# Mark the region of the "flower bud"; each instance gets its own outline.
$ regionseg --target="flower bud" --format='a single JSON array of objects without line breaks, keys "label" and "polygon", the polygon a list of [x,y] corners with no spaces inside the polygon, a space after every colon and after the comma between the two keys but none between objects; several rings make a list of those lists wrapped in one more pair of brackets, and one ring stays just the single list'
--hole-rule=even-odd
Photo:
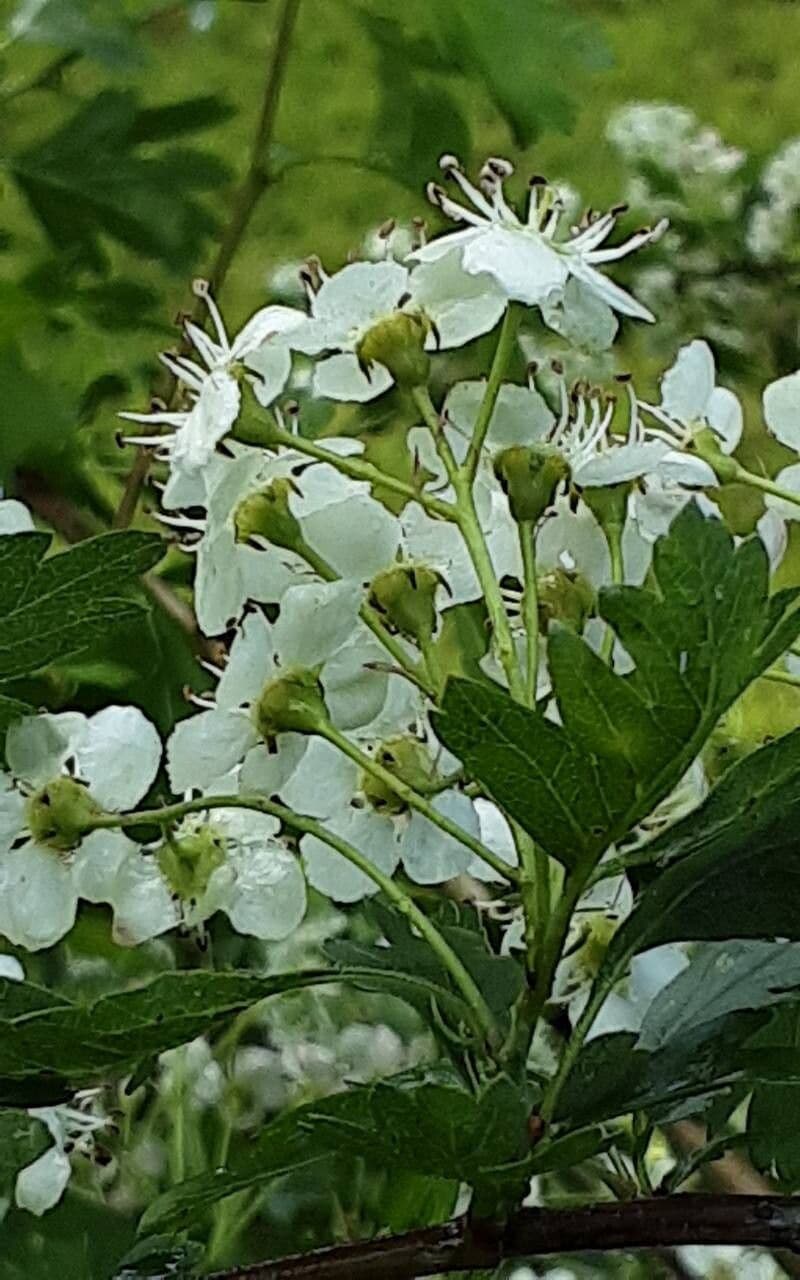
[{"label": "flower bud", "polygon": [[551,621],[556,621],[581,635],[587,619],[593,611],[595,603],[595,594],[591,585],[582,575],[558,567],[537,579],[540,629],[546,633]]},{"label": "flower bud", "polygon": [[581,497],[592,512],[601,528],[606,532],[614,530],[621,534],[626,522],[628,499],[633,483],[628,481],[610,485],[593,487],[589,486],[581,489]]},{"label": "flower bud", "polygon": [[569,466],[563,456],[554,448],[540,445],[528,446],[512,446],[499,453],[494,460],[495,475],[508,498],[512,518],[519,523],[528,522],[537,523],[552,504],[559,485],[569,474]]},{"label": "flower bud", "polygon": [[90,795],[85,785],[71,778],[59,777],[42,787],[28,798],[26,805],[26,823],[35,842],[59,851],[67,851],[75,847],[92,828],[93,821],[101,815],[103,811]]},{"label": "flower bud", "polygon": [[692,442],[693,448],[697,455],[710,466],[721,484],[732,482],[736,481],[739,470],[739,464],[731,457],[725,454],[719,444],[719,437],[709,428],[703,428],[694,434]]},{"label": "flower bud", "polygon": [[435,631],[437,618],[436,593],[442,581],[437,571],[423,564],[399,564],[380,572],[372,581],[369,591],[369,602],[401,634],[419,642],[428,641]]},{"label": "flower bud", "polygon": [[[399,735],[384,741],[378,746],[374,757],[377,762],[401,781],[421,793],[429,792],[435,779],[435,769],[426,745],[415,738]],[[372,774],[365,771],[361,779],[361,788],[369,804],[376,810],[384,814],[398,814],[406,810],[405,804],[390,787]]]},{"label": "flower bud", "polygon": [[401,388],[408,389],[427,384],[430,372],[430,358],[425,349],[425,342],[433,326],[422,311],[398,311],[389,316],[376,322],[361,338],[356,349],[357,360],[368,379],[371,365],[377,363],[384,366]]},{"label": "flower bud", "polygon": [[322,687],[315,671],[307,668],[295,667],[286,669],[282,675],[269,681],[254,704],[254,719],[257,730],[267,742],[284,732],[315,734],[329,720]]},{"label": "flower bud", "polygon": [[249,496],[239,503],[233,516],[237,542],[246,542],[254,536],[261,536],[274,546],[299,551],[305,544],[300,524],[292,512],[289,504],[290,494],[297,491],[289,478],[276,478],[263,489]]},{"label": "flower bud", "polygon": [[184,901],[198,900],[206,891],[213,872],[226,862],[226,847],[224,837],[210,826],[203,826],[188,834],[167,840],[158,850],[156,856],[159,868],[172,892]]}]

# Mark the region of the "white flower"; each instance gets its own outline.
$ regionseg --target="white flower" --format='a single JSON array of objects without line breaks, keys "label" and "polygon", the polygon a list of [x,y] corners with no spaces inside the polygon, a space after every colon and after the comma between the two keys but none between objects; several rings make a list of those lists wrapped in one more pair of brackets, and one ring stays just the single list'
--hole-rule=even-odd
[{"label": "white flower", "polygon": [[[695,340],[681,348],[675,361],[662,377],[660,406],[640,405],[666,427],[666,440],[672,438],[682,448],[689,444],[695,432],[702,427],[709,427],[714,434],[723,453],[730,455],[736,448],[741,438],[743,421],[741,405],[733,391],[715,385],[716,371],[713,353],[705,341]],[[696,470],[699,484],[714,484],[717,480],[708,478],[711,469],[699,459],[690,459],[683,462]]]},{"label": "white flower", "polygon": [[117,833],[93,832],[74,849],[62,850],[41,837],[30,837],[28,826],[28,798],[67,773],[86,785],[89,798],[105,809],[128,810],[144,797],[158,770],[162,747],[155,728],[137,708],[111,706],[88,718],[78,713],[26,717],[9,729],[5,750],[10,772],[0,775],[0,930],[13,944],[35,950],[52,945],[72,928],[79,898],[107,902],[108,870],[101,855],[104,844]]},{"label": "white flower", "polygon": [[775,380],[766,387],[763,393],[763,407],[766,424],[772,434],[782,443],[796,452],[800,451],[800,370]]},{"label": "white flower", "polygon": [[0,499],[0,536],[33,531],[35,526],[29,511],[21,502],[11,499]]},{"label": "white flower", "polygon": [[402,310],[423,311],[434,326],[425,343],[428,348],[460,346],[494,327],[505,309],[505,298],[490,281],[468,279],[460,269],[456,255],[412,272],[395,261],[351,263],[332,276],[324,276],[318,291],[310,296],[311,317],[290,336],[292,346],[308,355],[335,352],[316,363],[313,380],[314,395],[337,400],[367,402],[392,387],[393,377],[383,365],[373,364],[367,375],[362,368],[356,353],[362,339],[374,325]]},{"label": "white flower", "polygon": [[514,170],[506,160],[489,159],[481,172],[482,191],[467,179],[456,158],[444,155],[440,163],[446,175],[458,184],[470,206],[453,201],[442,188],[432,184],[428,191],[431,199],[447,216],[467,224],[467,228],[437,238],[411,255],[412,259],[430,264],[457,249],[463,269],[470,275],[490,275],[510,300],[540,306],[561,295],[571,275],[586,284],[612,309],[626,315],[652,321],[653,315],[630,295],[596,270],[597,266],[623,257],[662,235],[665,224],[638,232],[620,246],[601,248],[613,229],[618,215],[613,211],[601,216],[566,240],[555,240],[562,210],[557,196],[551,190],[532,183],[526,220],[520,218],[504,197],[503,182]]},{"label": "white flower", "polygon": [[73,1107],[57,1106],[29,1110],[29,1114],[42,1122],[55,1140],[51,1147],[17,1174],[15,1189],[15,1202],[18,1207],[39,1216],[51,1209],[60,1201],[71,1176],[71,1163],[68,1151],[76,1150],[84,1154],[91,1153],[94,1132],[106,1124],[105,1119]]},{"label": "white flower", "polygon": [[190,477],[208,464],[218,444],[231,430],[239,414],[242,393],[236,375],[237,366],[242,366],[257,398],[262,405],[269,406],[285,387],[291,368],[291,352],[286,337],[306,320],[303,313],[283,306],[269,306],[256,312],[232,342],[228,338],[221,316],[204,283],[198,283],[197,292],[206,300],[216,333],[216,341],[191,320],[186,323],[186,333],[204,364],[183,355],[162,355],[162,361],[188,392],[192,407],[187,411],[157,410],[148,414],[123,413],[122,418],[155,426],[164,425],[174,429],[171,434],[132,438],[136,442],[155,446],[161,455],[168,459],[177,479]]}]

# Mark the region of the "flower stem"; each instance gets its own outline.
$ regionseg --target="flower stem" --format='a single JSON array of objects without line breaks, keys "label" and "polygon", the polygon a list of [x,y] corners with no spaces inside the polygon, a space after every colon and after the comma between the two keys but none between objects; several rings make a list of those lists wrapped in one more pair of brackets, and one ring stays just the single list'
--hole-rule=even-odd
[{"label": "flower stem", "polygon": [[737,465],[733,477],[733,481],[750,486],[770,495],[781,499],[800,507],[800,494],[782,487],[769,478],[752,473],[740,465]]},{"label": "flower stem", "polygon": [[514,883],[518,877],[516,870],[458,824],[441,813],[424,797],[374,759],[362,751],[334,726],[329,724],[319,729],[320,735],[339,749],[364,772],[369,774],[389,789],[408,807],[418,812],[446,834],[467,848],[509,882]]},{"label": "flower stem", "polygon": [[476,418],[472,439],[469,446],[464,465],[464,469],[470,480],[474,479],[485,440],[503,381],[515,348],[518,332],[524,309],[520,304],[511,302],[508,306],[505,313],[487,382],[485,393]]},{"label": "flower stem", "polygon": [[177,821],[188,814],[222,808],[243,808],[271,815],[295,832],[314,836],[338,853],[375,883],[395,906],[419,932],[437,956],[457,986],[473,1018],[475,1027],[491,1047],[498,1044],[498,1034],[493,1015],[478,987],[459,958],[432,922],[405,891],[390,877],[381,871],[360,851],[316,820],[299,814],[264,797],[252,795],[217,795],[200,797],[155,809],[125,814],[108,813],[92,821],[91,830],[123,828],[146,824],[166,825]]},{"label": "flower stem", "polygon": [[[609,550],[611,565],[611,581],[615,586],[624,583],[624,566],[622,544],[623,528],[614,522],[604,526],[604,532]],[[600,656],[607,665],[611,663],[615,639],[615,634],[610,625],[606,623],[600,652]]]},{"label": "flower stem", "polygon": [[533,522],[521,522],[518,528],[524,579],[524,592],[522,602],[522,617],[526,632],[527,651],[525,699],[527,706],[531,708],[535,706],[538,669],[539,645],[538,591],[536,569],[535,531]]},{"label": "flower stem", "polygon": [[444,430],[441,416],[434,406],[427,387],[419,386],[412,389],[412,398],[432,436],[438,453],[450,481],[455,484],[459,469],[458,464]]}]

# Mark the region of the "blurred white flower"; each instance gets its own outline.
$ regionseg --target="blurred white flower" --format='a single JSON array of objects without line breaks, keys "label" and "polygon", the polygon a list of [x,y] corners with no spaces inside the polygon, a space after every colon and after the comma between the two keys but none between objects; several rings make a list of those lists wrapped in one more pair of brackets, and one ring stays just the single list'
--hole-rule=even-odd
[{"label": "blurred white flower", "polygon": [[17,1174],[15,1189],[15,1202],[18,1207],[40,1217],[59,1202],[65,1191],[71,1175],[70,1151],[77,1151],[82,1154],[89,1154],[93,1146],[93,1134],[107,1123],[104,1118],[73,1107],[57,1106],[29,1110],[29,1114],[44,1123],[54,1140],[51,1147]]}]

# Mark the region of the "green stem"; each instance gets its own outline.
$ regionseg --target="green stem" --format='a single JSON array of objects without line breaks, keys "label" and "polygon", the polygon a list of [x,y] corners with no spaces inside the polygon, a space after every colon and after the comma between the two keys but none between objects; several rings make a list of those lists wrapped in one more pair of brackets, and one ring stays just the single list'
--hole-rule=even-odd
[{"label": "green stem", "polygon": [[[624,566],[622,546],[623,527],[614,523],[603,528],[609,550],[611,565],[611,580],[614,585],[618,585],[624,582]],[[606,623],[600,652],[600,656],[607,665],[612,659],[615,636],[613,629]]]},{"label": "green stem", "polygon": [[519,303],[509,303],[502,324],[483,399],[476,418],[472,437],[465,460],[464,469],[469,479],[474,479],[483,447],[502,384],[515,348],[518,332],[524,309]]},{"label": "green stem", "polygon": [[552,1119],[561,1090],[583,1046],[585,1040],[603,1003],[616,980],[616,972],[611,982],[596,984],[564,1050],[557,1070],[546,1091],[541,1110],[542,1119],[546,1124]]},{"label": "green stem", "polygon": [[292,831],[313,836],[333,849],[375,883],[398,910],[415,927],[437,956],[457,986],[474,1020],[475,1027],[490,1045],[498,1044],[498,1034],[493,1015],[479,989],[461,961],[432,922],[403,889],[356,848],[314,819],[299,814],[262,796],[218,795],[200,797],[155,809],[125,814],[106,814],[94,820],[88,830],[127,828],[148,824],[165,825],[173,823],[192,813],[209,811],[218,808],[239,808],[252,810],[273,816]]},{"label": "green stem", "polygon": [[737,464],[732,476],[733,481],[744,484],[781,499],[795,505],[800,506],[800,493],[796,493],[782,487],[769,478],[760,476]]},{"label": "green stem", "polygon": [[[459,467],[446,434],[441,416],[434,405],[427,387],[419,386],[412,389],[412,398],[432,436],[439,456],[443,464],[449,480],[454,484],[458,475]],[[456,518],[456,514],[451,505],[452,518]]]},{"label": "green stem", "polygon": [[445,520],[455,520],[456,514],[452,504],[429,495],[403,480],[383,471],[372,463],[358,457],[341,456],[313,441],[292,433],[272,423],[262,427],[252,421],[238,423],[233,432],[234,437],[245,443],[258,444],[266,447],[285,446],[314,459],[327,463],[354,480],[367,482],[374,486],[380,486],[418,503],[431,514]]},{"label": "green stem", "polygon": [[467,848],[510,883],[515,883],[519,877],[517,871],[480,841],[459,825],[441,813],[423,796],[368,755],[362,751],[334,726],[329,723],[319,729],[320,735],[340,750],[364,772],[369,774],[390,790],[408,807],[418,812],[446,834]]},{"label": "green stem", "polygon": [[527,648],[525,693],[527,706],[531,708],[535,707],[538,670],[539,648],[538,590],[536,564],[535,533],[533,522],[522,522],[518,527],[518,531],[523,567],[524,589],[522,604],[522,618],[526,633]]},{"label": "green stem", "polygon": [[589,881],[595,860],[589,865],[578,864],[567,878],[562,890],[561,896],[552,915],[540,952],[533,1003],[534,1021],[538,1019],[546,1002],[550,995],[557,968],[562,956],[575,908]]}]

